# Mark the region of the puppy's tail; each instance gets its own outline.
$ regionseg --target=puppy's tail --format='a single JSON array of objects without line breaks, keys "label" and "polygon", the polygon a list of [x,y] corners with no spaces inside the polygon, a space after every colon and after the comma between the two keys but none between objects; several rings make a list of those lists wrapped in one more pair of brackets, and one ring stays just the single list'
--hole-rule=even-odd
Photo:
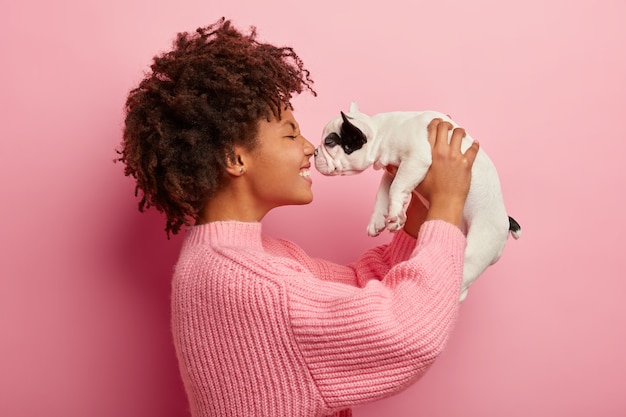
[{"label": "puppy's tail", "polygon": [[521,236],[521,227],[517,221],[511,217],[509,215],[509,230],[511,234],[515,239],[519,239]]}]

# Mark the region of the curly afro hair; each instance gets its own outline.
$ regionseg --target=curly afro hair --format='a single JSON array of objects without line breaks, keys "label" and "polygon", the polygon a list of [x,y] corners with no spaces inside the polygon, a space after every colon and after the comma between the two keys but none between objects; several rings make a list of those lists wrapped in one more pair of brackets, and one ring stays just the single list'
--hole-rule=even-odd
[{"label": "curly afro hair", "polygon": [[234,28],[229,20],[223,19],[190,33],[179,33],[174,41],[172,50],[154,57],[151,69],[137,87],[130,92],[125,105],[125,126],[118,160],[125,164],[124,175],[133,177],[136,181],[135,195],[142,194],[138,207],[141,212],[152,206],[167,216],[166,235],[178,233],[182,225],[189,225],[190,219],[195,218],[204,205],[226,181],[225,168],[228,161],[234,160],[233,145],[255,147],[258,122],[261,118],[280,117],[283,109],[293,109],[290,102],[293,94],[307,90],[315,96],[309,72],[292,48],[275,46],[256,41],[256,28],[252,27],[247,35]]}]

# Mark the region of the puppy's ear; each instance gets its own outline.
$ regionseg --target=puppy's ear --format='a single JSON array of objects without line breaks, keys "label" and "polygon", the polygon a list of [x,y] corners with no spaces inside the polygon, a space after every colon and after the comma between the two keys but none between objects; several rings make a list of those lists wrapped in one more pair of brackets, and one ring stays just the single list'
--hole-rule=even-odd
[{"label": "puppy's ear", "polygon": [[341,145],[347,155],[357,150],[362,148],[367,141],[367,139],[365,135],[360,129],[350,122],[349,117],[345,115],[342,111],[341,114],[343,121],[340,131]]},{"label": "puppy's ear", "polygon": [[352,101],[349,109],[349,113],[355,113],[359,112],[359,110],[356,102],[354,101]]}]

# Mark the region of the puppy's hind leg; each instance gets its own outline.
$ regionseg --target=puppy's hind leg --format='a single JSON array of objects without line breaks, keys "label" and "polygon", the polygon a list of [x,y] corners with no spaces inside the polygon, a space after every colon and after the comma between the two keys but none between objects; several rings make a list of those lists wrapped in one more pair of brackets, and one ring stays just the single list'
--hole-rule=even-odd
[{"label": "puppy's hind leg", "polygon": [[467,295],[468,288],[487,268],[498,260],[502,254],[508,233],[507,225],[501,225],[493,219],[478,219],[474,218],[472,224],[468,225],[467,241],[464,257],[463,279],[462,284],[460,301],[463,301]]}]

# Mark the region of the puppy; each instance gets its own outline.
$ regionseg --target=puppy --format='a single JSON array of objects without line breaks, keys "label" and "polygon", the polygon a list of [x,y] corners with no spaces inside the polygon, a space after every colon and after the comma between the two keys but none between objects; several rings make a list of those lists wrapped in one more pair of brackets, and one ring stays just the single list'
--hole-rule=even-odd
[{"label": "puppy", "polygon": [[[348,113],[344,113],[328,122],[323,131],[321,144],[315,151],[315,168],[324,175],[349,175],[359,173],[371,166],[379,169],[389,165],[398,166],[395,178],[385,172],[382,177],[367,231],[370,236],[375,236],[385,229],[396,231],[403,227],[406,219],[406,206],[415,188],[424,178],[432,162],[431,146],[428,140],[427,126],[435,117],[449,122],[455,127],[459,126],[445,114],[433,111],[399,112],[379,113],[371,117],[359,111],[357,105],[353,102]],[[481,147],[472,166],[472,179],[463,214],[463,228],[467,238],[461,294],[461,302],[466,298],[469,287],[487,267],[499,260],[510,232],[516,240],[521,236],[521,229],[518,223],[506,213],[498,175],[495,167]],[[461,149],[464,153],[474,140],[467,133],[462,142]]]}]

